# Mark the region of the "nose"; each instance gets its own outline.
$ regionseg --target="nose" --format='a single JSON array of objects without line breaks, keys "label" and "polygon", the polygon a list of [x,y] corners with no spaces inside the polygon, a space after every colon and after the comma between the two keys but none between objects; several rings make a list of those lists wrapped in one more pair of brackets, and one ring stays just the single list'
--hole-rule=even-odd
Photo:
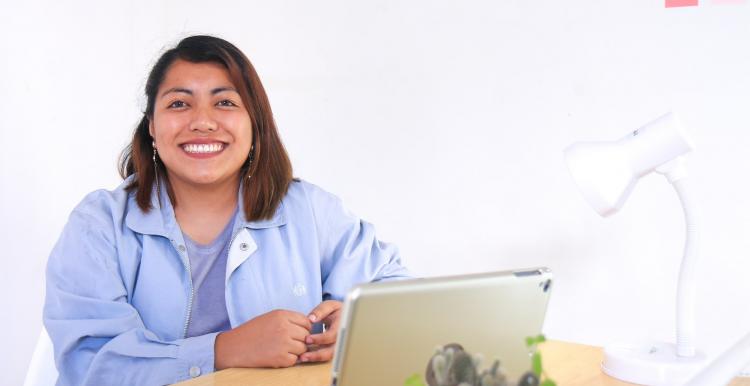
[{"label": "nose", "polygon": [[191,122],[190,123],[190,130],[200,132],[213,132],[217,130],[217,124],[216,120],[212,118],[209,110],[204,108],[205,109],[196,109],[196,113]]}]

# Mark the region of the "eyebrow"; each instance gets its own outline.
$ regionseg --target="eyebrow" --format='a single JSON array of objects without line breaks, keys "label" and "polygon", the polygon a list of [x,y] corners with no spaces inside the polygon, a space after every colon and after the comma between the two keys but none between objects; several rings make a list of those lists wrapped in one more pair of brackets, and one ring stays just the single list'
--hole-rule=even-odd
[{"label": "eyebrow", "polygon": [[[170,93],[184,93],[189,95],[193,95],[193,91],[189,89],[180,87],[174,87],[167,90],[161,94],[160,98]],[[221,87],[215,88],[211,90],[211,95],[215,95],[222,92],[229,91],[238,92],[234,87],[225,86],[227,87]]]}]

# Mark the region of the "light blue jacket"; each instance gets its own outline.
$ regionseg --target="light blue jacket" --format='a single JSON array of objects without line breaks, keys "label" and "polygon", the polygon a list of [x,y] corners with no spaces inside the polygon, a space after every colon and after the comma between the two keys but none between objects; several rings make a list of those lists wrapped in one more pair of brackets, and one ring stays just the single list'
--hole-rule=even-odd
[{"label": "light blue jacket", "polygon": [[[161,192],[161,207],[155,189],[151,199],[155,208],[146,214],[137,206],[134,195],[124,192],[129,179],[114,191],[98,190],[88,195],[74,210],[49,258],[47,269],[44,323],[54,345],[55,360],[59,372],[58,385],[160,385],[173,383],[213,371],[215,333],[185,338],[194,295],[183,237],[166,192]],[[408,277],[410,273],[401,265],[397,248],[376,239],[373,226],[346,211],[338,198],[307,182],[294,182],[272,219],[250,223],[245,220],[241,200],[230,245],[226,271],[225,299],[231,326],[235,327],[257,316],[275,309],[292,310],[306,314],[324,299],[342,300],[349,289],[358,283]]]}]

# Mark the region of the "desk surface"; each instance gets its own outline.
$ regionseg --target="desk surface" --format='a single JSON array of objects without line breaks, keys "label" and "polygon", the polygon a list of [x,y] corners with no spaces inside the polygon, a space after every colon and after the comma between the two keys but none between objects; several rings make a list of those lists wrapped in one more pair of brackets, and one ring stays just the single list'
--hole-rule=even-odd
[{"label": "desk surface", "polygon": [[[548,341],[540,346],[544,360],[545,372],[560,386],[574,385],[579,386],[624,386],[632,384],[616,380],[604,374],[599,367],[603,357],[601,348],[578,344],[556,341]],[[247,386],[260,385],[273,386],[278,385],[293,386],[330,386],[330,362],[325,363],[300,365],[284,369],[229,369],[210,374],[188,381],[176,384],[180,386],[217,386],[240,385]],[[750,378],[739,378],[732,381],[731,386],[750,386]]]}]

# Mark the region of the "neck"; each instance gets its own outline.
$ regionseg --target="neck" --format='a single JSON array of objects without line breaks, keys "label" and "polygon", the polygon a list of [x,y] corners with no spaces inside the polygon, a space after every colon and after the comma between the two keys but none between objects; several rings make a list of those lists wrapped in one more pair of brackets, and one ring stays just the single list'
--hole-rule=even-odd
[{"label": "neck", "polygon": [[208,186],[190,184],[175,178],[168,177],[173,194],[176,202],[175,209],[175,215],[179,218],[187,215],[191,217],[194,215],[211,217],[215,216],[224,217],[232,214],[237,206],[237,202],[239,183],[239,177],[233,178]]}]

